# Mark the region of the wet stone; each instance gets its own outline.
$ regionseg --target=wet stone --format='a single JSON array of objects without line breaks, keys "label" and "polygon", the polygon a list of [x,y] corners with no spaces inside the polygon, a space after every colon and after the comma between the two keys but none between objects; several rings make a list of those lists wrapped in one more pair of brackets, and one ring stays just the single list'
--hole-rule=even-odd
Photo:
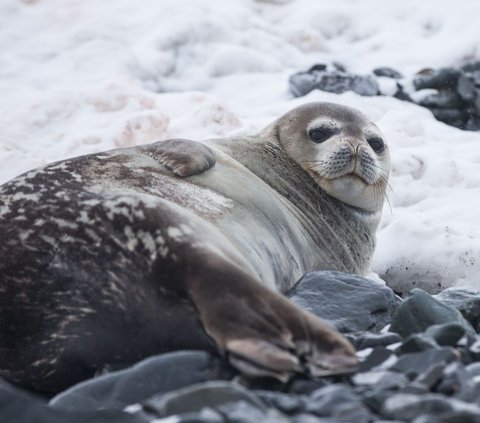
[{"label": "wet stone", "polygon": [[390,322],[392,316],[400,301],[390,288],[367,279],[355,275],[334,271],[318,271],[306,274],[288,294],[292,301],[333,325],[340,331],[344,333],[366,331],[378,332]]},{"label": "wet stone", "polygon": [[88,380],[72,387],[53,398],[49,403],[53,408],[69,410],[93,410],[101,408],[116,409],[120,410],[130,404],[136,403],[146,399],[153,395],[168,392],[200,382],[215,379],[225,379],[231,376],[231,370],[208,353],[199,351],[184,351],[160,355],[144,360],[129,368]]},{"label": "wet stone", "polygon": [[289,415],[301,413],[305,407],[306,397],[304,396],[285,394],[285,393],[269,391],[261,391],[257,390],[255,392],[265,403],[271,407],[275,407],[284,413]]},{"label": "wet stone", "polygon": [[398,349],[396,351],[397,354],[401,354],[417,352],[425,351],[431,349],[438,349],[439,345],[433,340],[429,337],[422,334],[413,334],[408,336]]},{"label": "wet stone", "polygon": [[267,407],[259,397],[252,392],[241,386],[232,382],[212,381],[194,385],[162,395],[156,395],[149,399],[143,402],[145,410],[160,417],[164,417],[176,414],[190,413],[199,411],[204,407],[209,407],[216,410],[223,405],[229,403],[242,401],[262,411],[266,411]]},{"label": "wet stone", "polygon": [[362,333],[347,334],[347,338],[352,344],[356,350],[362,350],[368,348],[372,348],[386,346],[394,344],[403,340],[397,333],[389,332],[382,333],[360,332]]},{"label": "wet stone", "polygon": [[459,358],[451,348],[442,348],[437,350],[432,350],[416,353],[405,354],[399,357],[398,361],[389,368],[390,370],[402,372],[412,379],[416,377],[427,370],[432,364],[445,362],[446,364],[457,360]]},{"label": "wet stone", "polygon": [[423,414],[436,415],[455,410],[454,407],[448,399],[448,398],[442,395],[436,394],[419,395],[407,394],[394,394],[384,402],[382,414],[386,417],[409,421]]},{"label": "wet stone", "polygon": [[314,392],[311,396],[306,405],[305,411],[308,413],[312,413],[321,416],[331,416],[337,408],[344,404],[348,404],[352,403],[359,404],[361,398],[345,385],[341,384],[337,384],[322,388]]},{"label": "wet stone", "polygon": [[394,353],[390,350],[383,347],[379,347],[372,350],[372,351],[363,362],[360,363],[359,368],[359,372],[364,372],[372,369],[386,363],[393,357],[394,361],[396,361],[396,357]]},{"label": "wet stone", "polygon": [[399,334],[404,337],[414,333],[423,332],[429,327],[436,324],[456,322],[465,328],[466,332],[475,333],[470,324],[466,321],[458,310],[445,304],[440,302],[421,289],[416,288],[411,291],[410,296],[403,301],[397,309],[392,319],[390,330]]},{"label": "wet stone", "polygon": [[[449,288],[434,296],[434,298],[443,303],[458,310],[471,325],[478,331],[480,327],[480,292],[471,289],[461,288]],[[480,101],[479,104],[479,108],[478,112],[480,113]]]},{"label": "wet stone", "polygon": [[396,70],[390,67],[380,67],[375,69],[374,68],[373,72],[376,76],[385,77],[396,79],[400,79],[404,77],[403,76],[402,74]]}]

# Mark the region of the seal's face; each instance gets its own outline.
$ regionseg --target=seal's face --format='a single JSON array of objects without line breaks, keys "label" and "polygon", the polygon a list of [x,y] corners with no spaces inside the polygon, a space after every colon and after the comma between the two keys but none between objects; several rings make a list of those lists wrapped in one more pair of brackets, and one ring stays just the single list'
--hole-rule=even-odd
[{"label": "seal's face", "polygon": [[390,167],[390,160],[388,147],[380,130],[361,113],[354,109],[332,103],[311,103],[294,109],[277,122],[277,134],[279,142],[293,160],[303,167],[329,195],[347,204],[369,212],[377,212],[382,208]]}]

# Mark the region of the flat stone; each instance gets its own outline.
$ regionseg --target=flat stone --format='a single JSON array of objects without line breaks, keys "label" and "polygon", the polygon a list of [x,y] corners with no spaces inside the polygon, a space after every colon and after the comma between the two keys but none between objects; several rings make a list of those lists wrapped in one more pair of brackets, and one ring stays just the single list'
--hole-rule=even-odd
[{"label": "flat stone", "polygon": [[143,402],[145,410],[154,413],[160,417],[165,417],[176,414],[196,412],[200,411],[204,407],[209,407],[216,410],[221,406],[228,403],[235,403],[241,401],[254,407],[260,411],[267,412],[267,405],[254,393],[235,383],[224,381],[211,381],[194,385],[175,391],[164,394],[156,395]]},{"label": "flat stone", "polygon": [[160,394],[182,388],[197,383],[209,380],[228,379],[231,375],[231,371],[221,361],[205,352],[199,351],[182,351],[157,356],[146,359],[127,369],[107,374],[78,384],[59,394],[50,401],[50,406],[57,409],[72,410],[93,410],[104,408],[121,410],[128,405],[142,401],[156,394]]},{"label": "flat stone", "polygon": [[413,82],[415,89],[418,90],[430,88],[433,89],[448,89],[455,92],[458,79],[461,73],[458,69],[452,68],[440,68],[442,69],[435,70],[428,74],[417,77]]},{"label": "flat stone", "polygon": [[27,393],[17,389],[5,382],[0,381],[0,422],[5,423],[67,423],[141,423],[145,423],[149,421],[141,416],[125,413],[121,411],[113,410],[83,411],[69,411],[52,409],[46,405],[44,401]]},{"label": "flat stone", "polygon": [[404,76],[398,71],[390,67],[379,67],[375,69],[374,68],[373,72],[376,76],[385,77],[396,79],[400,79]]},{"label": "flat stone", "polygon": [[272,391],[257,390],[255,392],[265,403],[271,407],[275,407],[284,413],[289,415],[292,414],[298,414],[304,411],[306,401],[306,397],[304,396],[295,395]]},{"label": "flat stone", "polygon": [[362,333],[347,334],[347,338],[352,344],[356,350],[362,350],[368,348],[372,348],[391,345],[403,341],[400,335],[396,333],[390,332],[379,333],[365,332],[360,332]]},{"label": "flat stone", "polygon": [[475,332],[470,324],[463,317],[459,311],[437,300],[421,289],[415,288],[410,293],[409,297],[402,302],[393,316],[390,331],[398,333],[403,337],[416,333],[424,331],[432,325],[438,324],[455,322],[464,327],[467,333],[475,334]]},{"label": "flat stone", "polygon": [[338,407],[344,404],[348,404],[352,403],[357,404],[361,403],[361,398],[345,385],[341,384],[336,384],[318,390],[313,393],[306,404],[305,411],[308,413],[313,413],[319,416],[331,416]]},{"label": "flat stone", "polygon": [[443,303],[458,310],[463,316],[478,332],[480,328],[480,292],[472,289],[460,288],[451,287],[434,296],[434,298]]},{"label": "flat stone", "polygon": [[449,402],[447,397],[437,394],[417,395],[400,393],[387,398],[383,406],[382,414],[386,417],[409,421],[422,414],[436,415],[455,410],[454,406]]},{"label": "flat stone", "polygon": [[400,301],[389,287],[355,275],[334,271],[318,271],[309,273],[302,277],[294,288],[287,294],[293,302],[325,320],[342,332],[356,332],[369,330],[373,332],[377,332],[390,323],[392,316]]},{"label": "flat stone", "polygon": [[391,358],[394,358],[394,362],[398,361],[393,351],[382,347],[379,347],[372,350],[372,352],[368,355],[364,361],[360,363],[359,368],[359,372],[365,372],[375,368],[379,366],[385,365]]},{"label": "flat stone", "polygon": [[437,350],[430,350],[422,352],[407,354],[402,355],[389,369],[394,371],[398,371],[404,373],[412,379],[424,372],[432,365],[436,363],[449,363],[457,360],[459,358],[451,348],[442,348]]}]

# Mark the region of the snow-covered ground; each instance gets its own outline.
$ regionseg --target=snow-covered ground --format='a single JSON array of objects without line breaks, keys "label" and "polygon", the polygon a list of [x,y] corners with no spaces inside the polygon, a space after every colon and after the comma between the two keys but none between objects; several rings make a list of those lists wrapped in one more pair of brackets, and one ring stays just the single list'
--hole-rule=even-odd
[{"label": "snow-covered ground", "polygon": [[475,0],[405,0],[398,2],[371,0],[316,1],[312,0],[273,1],[233,0],[108,0],[1,0],[0,9],[0,183],[34,167],[62,158],[174,137],[206,138],[257,131],[282,113],[305,101],[334,101],[359,108],[377,122],[390,142],[393,164],[388,202],[378,236],[378,245],[372,268],[392,284],[409,282],[432,289],[453,284],[480,287],[480,147],[480,133],[464,132],[436,121],[428,110],[388,97],[361,97],[352,93],[337,95],[317,91],[297,100],[288,93],[288,75],[318,62],[339,62],[355,73],[367,73],[377,66],[391,66],[408,75],[426,66],[458,65],[467,60],[480,59],[479,2]]}]

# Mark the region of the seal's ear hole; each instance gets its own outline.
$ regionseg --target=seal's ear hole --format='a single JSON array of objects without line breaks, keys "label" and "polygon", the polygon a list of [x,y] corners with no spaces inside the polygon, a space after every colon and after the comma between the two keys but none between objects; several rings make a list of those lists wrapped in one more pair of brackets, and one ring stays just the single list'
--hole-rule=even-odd
[{"label": "seal's ear hole", "polygon": [[368,143],[371,147],[376,153],[382,153],[385,149],[385,145],[382,139],[378,137],[374,137],[367,140]]},{"label": "seal's ear hole", "polygon": [[332,130],[327,128],[313,128],[308,131],[308,135],[310,140],[316,143],[321,143],[325,141],[333,135],[336,132]]}]

